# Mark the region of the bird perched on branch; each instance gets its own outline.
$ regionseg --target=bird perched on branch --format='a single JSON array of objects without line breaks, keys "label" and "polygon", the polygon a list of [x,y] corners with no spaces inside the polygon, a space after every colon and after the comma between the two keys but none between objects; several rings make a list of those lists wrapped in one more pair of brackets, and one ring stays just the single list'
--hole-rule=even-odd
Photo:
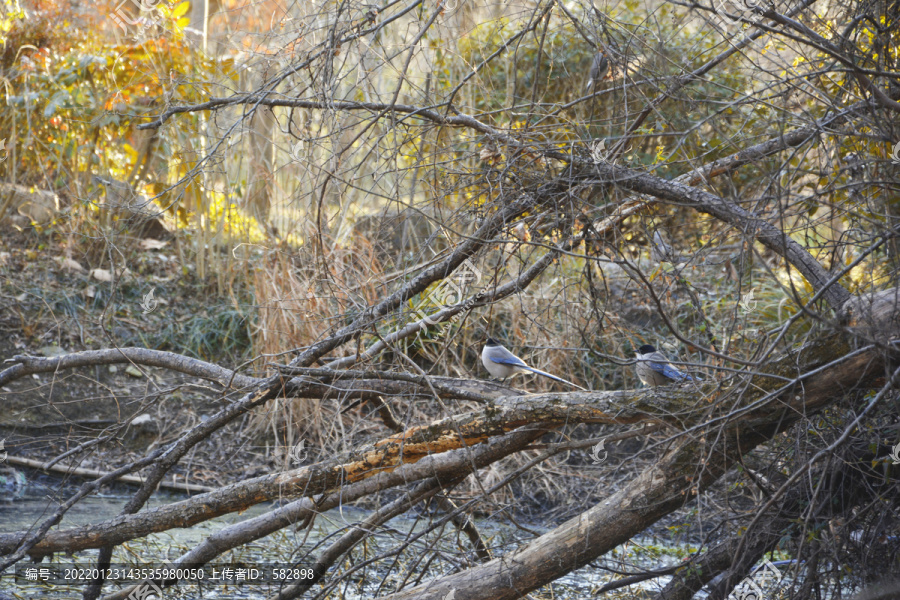
[{"label": "bird perched on branch", "polygon": [[600,82],[605,76],[609,68],[609,61],[602,51],[598,51],[594,57],[591,66],[589,74],[589,78],[585,89],[589,90]]},{"label": "bird perched on branch", "polygon": [[573,383],[538,369],[529,366],[492,338],[488,338],[482,352],[482,363],[493,377],[503,380],[518,373],[531,372],[585,391],[586,389]]},{"label": "bird perched on branch", "polygon": [[694,380],[694,378],[670,364],[667,358],[652,345],[642,345],[636,353],[637,360],[636,371],[639,378],[644,384],[655,387],[668,384]]}]

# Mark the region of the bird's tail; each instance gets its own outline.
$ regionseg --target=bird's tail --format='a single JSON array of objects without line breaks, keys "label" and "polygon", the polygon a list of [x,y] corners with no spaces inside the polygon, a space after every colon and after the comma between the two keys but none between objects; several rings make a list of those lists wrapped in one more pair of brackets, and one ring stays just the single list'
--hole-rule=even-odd
[{"label": "bird's tail", "polygon": [[[680,382],[685,381],[693,381],[696,379],[688,374],[667,363],[662,365],[661,373],[669,379]],[[660,363],[652,363],[652,365],[657,365]]]},{"label": "bird's tail", "polygon": [[667,364],[663,370],[663,374],[670,379],[674,379],[676,381],[692,381],[696,380],[696,377],[692,377],[686,373]]},{"label": "bird's tail", "polygon": [[585,388],[561,378],[551,374],[532,367],[519,365],[524,368],[534,373],[568,385],[579,389],[583,391],[590,391]]}]

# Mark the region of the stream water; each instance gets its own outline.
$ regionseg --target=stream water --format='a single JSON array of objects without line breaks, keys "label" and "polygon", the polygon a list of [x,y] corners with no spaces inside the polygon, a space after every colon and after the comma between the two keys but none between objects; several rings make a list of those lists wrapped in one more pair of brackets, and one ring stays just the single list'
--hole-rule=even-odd
[{"label": "stream water", "polygon": [[[287,577],[304,578],[309,564],[307,556],[315,557],[349,526],[365,518],[369,512],[349,506],[319,514],[310,528],[298,530],[287,528],[228,553],[162,592],[164,599],[235,599],[262,600],[272,596]],[[186,529],[174,529],[117,546],[113,561],[114,576],[133,586],[143,580],[141,568],[163,568],[206,537],[228,525],[261,515],[274,507],[268,503],[255,506],[242,513],[226,515]],[[588,566],[554,582],[552,586],[531,594],[533,598],[572,600],[593,597],[601,586],[620,576],[609,571],[628,572],[677,564],[687,550],[664,546],[652,538],[637,539],[625,548],[618,548],[596,563],[604,568]],[[57,555],[38,564],[25,560],[9,571],[0,578],[0,599],[78,600],[83,588],[72,579],[90,580],[98,551],[84,551],[71,556]],[[447,528],[438,542],[436,534],[407,551],[406,558],[393,565],[387,560],[357,572],[322,597],[334,600],[363,600],[387,593],[404,578],[413,581],[423,573],[407,566],[426,554],[426,546],[461,563],[472,548],[466,539]],[[0,532],[23,531],[45,521],[74,490],[73,486],[60,487],[58,482],[40,475],[23,490],[0,490]],[[394,547],[409,535],[427,526],[429,519],[422,515],[410,514],[394,518],[339,565],[343,569]],[[109,493],[84,499],[67,512],[58,528],[63,529],[98,522],[118,516],[129,497],[124,487]],[[497,552],[507,552],[526,542],[533,534],[497,520],[481,520],[476,523],[487,545]],[[652,592],[667,583],[668,577],[656,578],[605,597],[640,598],[643,592]],[[452,571],[454,560],[433,560],[423,581]],[[180,500],[186,496],[158,493],[149,504],[149,508]],[[314,598],[325,589],[318,583],[305,597]],[[104,589],[108,594],[122,587],[109,583]],[[529,531],[543,533],[545,528],[528,524]],[[224,578],[227,568],[234,569]]]}]

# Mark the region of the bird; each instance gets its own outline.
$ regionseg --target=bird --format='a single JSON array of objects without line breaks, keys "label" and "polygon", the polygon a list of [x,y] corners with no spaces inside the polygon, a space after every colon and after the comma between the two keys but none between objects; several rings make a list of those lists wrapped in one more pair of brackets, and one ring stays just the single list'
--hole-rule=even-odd
[{"label": "bird", "polygon": [[609,61],[602,51],[598,51],[594,57],[590,68],[589,77],[585,90],[589,90],[593,86],[599,83],[607,73],[609,66]]},{"label": "bird", "polygon": [[672,383],[680,383],[686,381],[693,381],[694,378],[670,364],[667,358],[652,345],[647,344],[640,347],[636,353],[637,358],[636,371],[639,378],[644,384],[655,387]]},{"label": "bird", "polygon": [[494,377],[503,380],[518,373],[531,372],[585,391],[589,391],[584,388],[566,380],[529,366],[494,339],[488,338],[482,352],[482,363],[490,374]]}]

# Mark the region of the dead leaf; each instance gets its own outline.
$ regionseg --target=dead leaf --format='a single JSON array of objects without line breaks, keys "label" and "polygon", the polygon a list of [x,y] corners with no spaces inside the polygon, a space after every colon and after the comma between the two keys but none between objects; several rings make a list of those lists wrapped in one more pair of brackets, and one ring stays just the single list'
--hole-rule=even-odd
[{"label": "dead leaf", "polygon": [[109,270],[103,269],[94,269],[90,271],[90,276],[93,278],[103,282],[111,282],[113,279],[112,274]]},{"label": "dead leaf", "polygon": [[64,270],[82,273],[86,270],[76,261],[72,259],[68,258],[60,258],[60,265]]},{"label": "dead leaf", "polygon": [[142,249],[147,250],[158,250],[163,248],[168,245],[168,241],[162,241],[150,238],[146,238],[141,240],[140,245]]},{"label": "dead leaf", "polygon": [[[104,282],[111,282],[113,278],[112,272],[106,269],[94,269],[90,271],[91,277],[99,281]],[[119,278],[128,277],[131,273],[129,269],[125,268],[118,273]]]},{"label": "dead leaf", "polygon": [[482,161],[491,164],[495,164],[501,160],[502,156],[496,145],[490,142],[484,146],[479,153],[479,156]]}]

